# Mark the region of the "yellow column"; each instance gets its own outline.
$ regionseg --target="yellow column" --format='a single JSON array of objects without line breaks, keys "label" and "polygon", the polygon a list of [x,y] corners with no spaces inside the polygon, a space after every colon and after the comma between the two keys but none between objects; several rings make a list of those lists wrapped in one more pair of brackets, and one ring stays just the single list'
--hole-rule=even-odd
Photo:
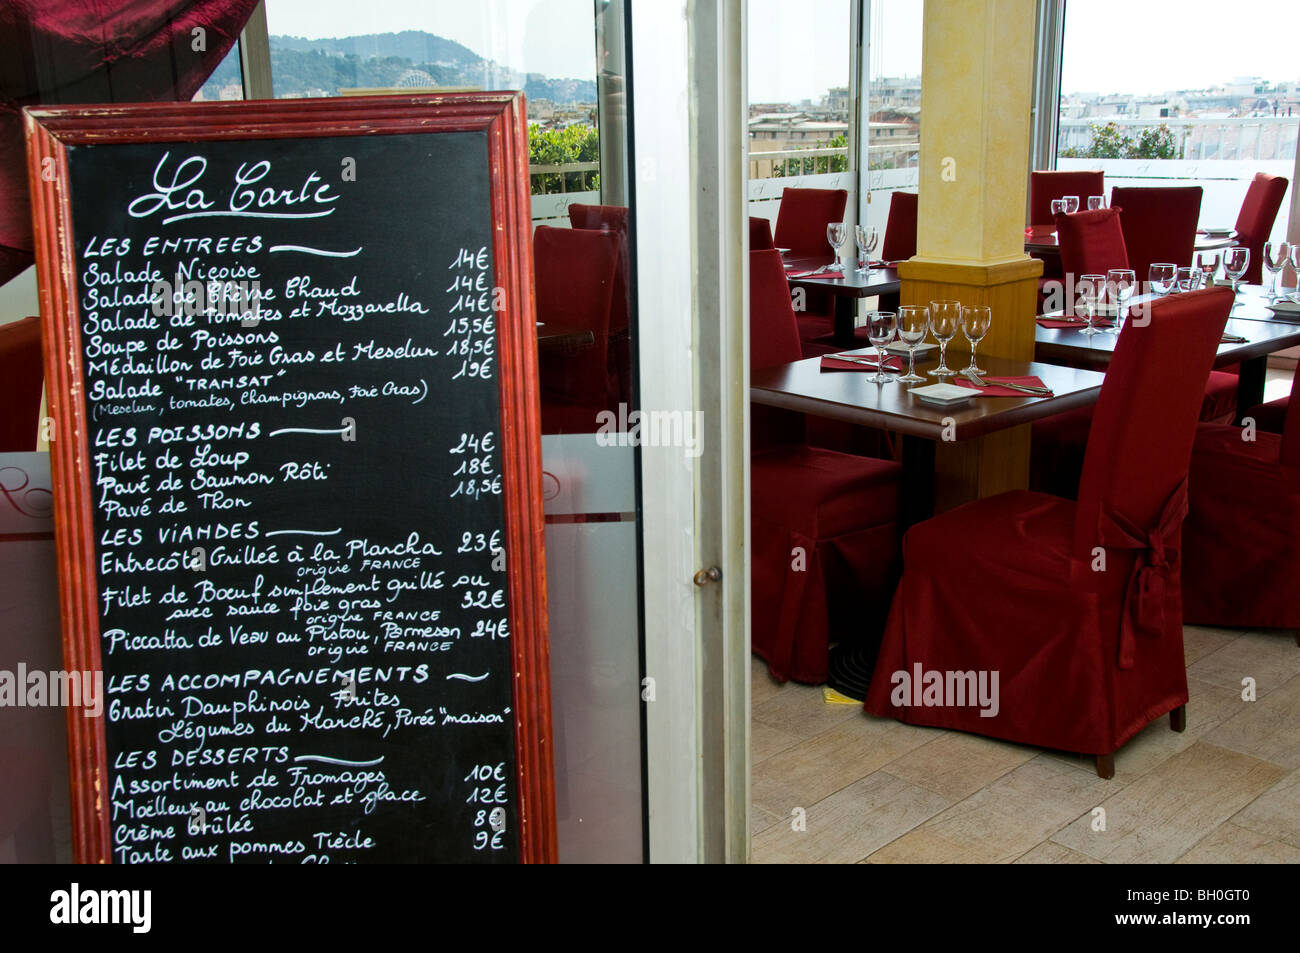
[{"label": "yellow column", "polygon": [[[979,353],[1028,361],[1033,359],[1037,281],[1043,265],[1023,252],[1034,49],[1035,0],[925,0],[917,256],[899,267],[902,303],[926,304],[936,298],[955,298],[968,305],[987,304],[992,308],[993,325]],[[1028,484],[1029,428],[1025,426],[998,435],[996,440],[941,444],[937,459],[939,508]],[[950,365],[970,347],[960,334],[949,344]]]}]

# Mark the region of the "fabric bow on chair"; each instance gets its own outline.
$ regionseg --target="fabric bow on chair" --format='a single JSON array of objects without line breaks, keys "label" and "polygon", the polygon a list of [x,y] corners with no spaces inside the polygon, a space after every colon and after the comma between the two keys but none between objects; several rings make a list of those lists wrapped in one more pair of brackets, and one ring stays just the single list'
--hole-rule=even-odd
[{"label": "fabric bow on chair", "polygon": [[1155,527],[1147,531],[1142,530],[1116,510],[1104,503],[1099,511],[1098,528],[1100,544],[1105,548],[1135,551],[1135,556],[1122,608],[1118,663],[1120,669],[1132,669],[1135,663],[1135,638],[1137,634],[1158,639],[1165,630],[1165,607],[1167,591],[1177,580],[1179,531],[1188,510],[1187,481],[1185,477],[1167,500]]}]

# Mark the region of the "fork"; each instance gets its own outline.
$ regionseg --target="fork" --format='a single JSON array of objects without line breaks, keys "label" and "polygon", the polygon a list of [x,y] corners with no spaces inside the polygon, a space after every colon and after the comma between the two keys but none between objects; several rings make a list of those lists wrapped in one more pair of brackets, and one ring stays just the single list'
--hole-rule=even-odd
[{"label": "fork", "polygon": [[985,388],[992,386],[1001,386],[1033,396],[1043,397],[1054,396],[1054,392],[1049,388],[1043,387],[1042,388],[1010,382],[999,382],[995,384],[991,384],[980,378],[976,372],[966,368],[963,372],[964,376],[978,387]]}]

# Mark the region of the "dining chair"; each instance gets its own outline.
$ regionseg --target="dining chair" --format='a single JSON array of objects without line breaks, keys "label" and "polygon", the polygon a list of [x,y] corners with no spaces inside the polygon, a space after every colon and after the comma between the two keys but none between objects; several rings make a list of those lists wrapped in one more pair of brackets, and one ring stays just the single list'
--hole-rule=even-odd
[{"label": "dining chair", "polygon": [[750,251],[769,249],[774,247],[770,222],[766,218],[750,216],[748,220]]},{"label": "dining chair", "polygon": [[[1291,412],[1288,404],[1279,433],[1257,430],[1249,440],[1239,426],[1200,424],[1191,455],[1188,517],[1184,528],[1182,562],[1183,620],[1186,624],[1294,629],[1300,646],[1300,468],[1300,412]],[[1294,376],[1290,398],[1300,395],[1300,376]]]},{"label": "dining chair", "polygon": [[1237,244],[1250,250],[1248,266],[1243,278],[1246,283],[1259,284],[1262,279],[1262,262],[1263,246],[1269,239],[1277,213],[1287,189],[1288,181],[1285,177],[1275,176],[1257,172],[1249,186],[1236,222]]},{"label": "dining chair", "polygon": [[609,389],[609,331],[619,264],[622,253],[622,237],[615,231],[538,226],[534,231],[535,299],[539,333],[557,332],[591,333],[591,342],[559,350],[539,349],[539,367],[543,433],[595,433],[599,425],[597,414],[612,407]]},{"label": "dining chair", "polygon": [[[809,446],[789,430],[786,443],[772,440],[774,428],[764,424],[750,428],[756,439],[751,449],[751,585],[752,647],[776,679],[818,684],[826,681],[830,643],[878,639],[897,576],[898,490],[901,468],[897,463]],[[750,361],[752,370],[800,359],[799,340],[779,253],[771,249],[750,253]]]},{"label": "dining chair", "polygon": [[896,191],[891,194],[890,207],[880,253],[881,260],[888,262],[906,260],[916,256],[918,208],[918,195],[914,193]]},{"label": "dining chair", "polygon": [[1072,214],[1057,214],[1054,218],[1062,267],[1065,275],[1073,275],[1076,282],[1080,276],[1088,274],[1106,275],[1110,269],[1129,268],[1129,259],[1122,228],[1122,209],[1113,207],[1105,209],[1083,211]]},{"label": "dining chair", "polygon": [[629,209],[623,206],[574,204],[568,208],[571,227],[577,229],[614,231],[621,237],[620,251],[613,292],[609,327],[608,384],[613,404],[631,402],[631,364],[629,319],[631,303],[630,294],[630,258]]},{"label": "dining chair", "polygon": [[1260,404],[1246,410],[1242,415],[1243,423],[1247,417],[1253,421],[1256,430],[1276,434],[1282,434],[1289,411],[1290,395],[1272,401]]},{"label": "dining chair", "polygon": [[37,317],[26,318],[0,325],[0,452],[32,451],[36,449],[43,384],[43,374],[40,323]]},{"label": "dining chair", "polygon": [[1139,282],[1146,282],[1152,262],[1171,262],[1179,266],[1192,266],[1195,238],[1203,191],[1200,186],[1189,187],[1113,187],[1110,206],[1124,209],[1121,221],[1130,268],[1134,270]]},{"label": "dining chair", "polygon": [[1028,225],[1044,225],[1053,223],[1052,201],[1067,196],[1078,196],[1081,209],[1086,209],[1087,197],[1104,194],[1104,172],[1100,170],[1079,170],[1059,171],[1037,170],[1030,173],[1030,208]]},{"label": "dining chair", "polygon": [[793,256],[819,256],[828,259],[833,255],[827,238],[827,224],[843,221],[848,191],[841,189],[784,188],[773,237],[776,248],[789,248]]},{"label": "dining chair", "polygon": [[[1099,777],[1113,777],[1115,752],[1156,717],[1170,712],[1173,730],[1183,730],[1188,697],[1182,638],[1182,611],[1178,561],[1180,528],[1187,504],[1188,468],[1204,383],[1234,299],[1231,289],[1211,288],[1154,302],[1148,326],[1123,328],[1096,404],[1078,502],[1026,490],[1010,491],[963,505],[913,526],[903,538],[904,564],[865,705],[867,712],[909,723],[973,732],[1014,742],[1094,755]],[[977,701],[970,696],[978,681],[986,689]]]}]

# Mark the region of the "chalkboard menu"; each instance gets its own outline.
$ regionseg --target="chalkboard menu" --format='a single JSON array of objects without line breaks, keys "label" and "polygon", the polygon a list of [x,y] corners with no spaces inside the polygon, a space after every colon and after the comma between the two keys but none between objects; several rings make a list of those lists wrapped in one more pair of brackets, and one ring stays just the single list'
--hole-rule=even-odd
[{"label": "chalkboard menu", "polygon": [[119,863],[511,862],[554,859],[527,178],[522,99],[511,93],[323,101],[39,109],[27,113],[51,413],[67,668],[103,671],[103,716],[69,710],[78,859]]}]

